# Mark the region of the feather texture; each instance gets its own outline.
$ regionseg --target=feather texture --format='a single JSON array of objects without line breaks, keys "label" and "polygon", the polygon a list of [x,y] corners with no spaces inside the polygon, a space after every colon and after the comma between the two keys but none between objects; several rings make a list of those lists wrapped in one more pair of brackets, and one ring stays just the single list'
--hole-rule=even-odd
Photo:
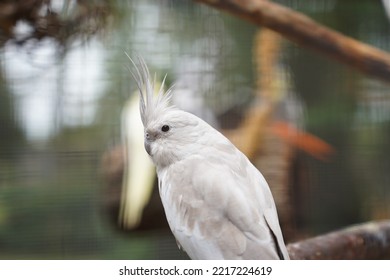
[{"label": "feather texture", "polygon": [[150,73],[146,64],[143,58],[139,56],[138,59],[138,66],[130,56],[126,53],[125,53],[133,65],[136,72],[130,71],[133,77],[137,84],[140,94],[140,111],[141,117],[144,127],[148,125],[152,120],[157,118],[163,114],[168,110],[172,108],[170,101],[172,97],[172,91],[173,85],[168,90],[164,91],[164,89],[166,78],[166,74],[161,84],[160,88],[156,96],[154,90],[155,86],[155,80],[151,80]]},{"label": "feather texture", "polygon": [[140,109],[145,131],[145,147],[156,166],[159,182],[159,190],[167,219],[172,232],[180,245],[192,259],[289,259],[283,239],[273,198],[267,182],[262,175],[238,149],[223,135],[201,119],[189,113],[170,106],[169,102],[172,92],[170,88],[166,93],[161,89],[155,98],[152,93],[153,84],[146,63],[139,57],[139,67],[134,75],[141,95]]}]

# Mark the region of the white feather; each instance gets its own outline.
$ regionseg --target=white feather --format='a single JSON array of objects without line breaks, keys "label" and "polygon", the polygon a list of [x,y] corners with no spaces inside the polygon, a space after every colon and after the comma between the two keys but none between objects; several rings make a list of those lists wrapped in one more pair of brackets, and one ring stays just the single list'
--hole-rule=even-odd
[{"label": "white feather", "polygon": [[146,64],[139,58],[140,68],[135,76],[141,95],[140,111],[145,131],[145,146],[156,167],[159,180],[159,191],[170,228],[179,243],[192,259],[289,259],[283,239],[273,198],[268,185],[263,176],[235,146],[220,133],[198,117],[169,105],[171,90],[166,97],[162,90],[155,99],[151,90],[153,86]]},{"label": "white feather", "polygon": [[120,225],[127,229],[132,229],[137,227],[141,220],[143,211],[149,200],[153,189],[155,174],[155,169],[151,161],[144,150],[143,145],[143,127],[138,109],[139,97],[134,95],[126,102],[122,112],[122,142],[125,148],[125,153],[124,157],[125,161],[120,207],[119,220]]}]

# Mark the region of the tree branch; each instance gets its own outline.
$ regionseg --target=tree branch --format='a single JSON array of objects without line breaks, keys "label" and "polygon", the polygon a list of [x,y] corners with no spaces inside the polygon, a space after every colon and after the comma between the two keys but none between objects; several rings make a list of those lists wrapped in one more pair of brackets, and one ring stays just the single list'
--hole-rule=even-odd
[{"label": "tree branch", "polygon": [[[107,0],[97,1],[93,1],[77,0],[72,2],[72,6],[68,1],[62,1],[60,5],[62,5],[61,12],[57,12],[50,8],[55,0],[31,0],[27,1],[0,1],[0,47],[2,47],[10,40],[20,45],[26,44],[29,42],[37,42],[45,38],[51,38],[57,41],[61,47],[65,48],[76,38],[88,38],[100,32],[109,25],[109,20],[115,17],[116,10],[112,1]],[[15,26],[20,22],[26,22],[30,29],[20,34],[15,33]]]},{"label": "tree branch", "polygon": [[302,241],[290,244],[287,246],[291,259],[325,259],[329,260],[350,259],[390,259],[390,220],[378,222],[371,222],[351,227]]},{"label": "tree branch", "polygon": [[214,7],[221,10],[224,10],[258,25],[269,28],[281,34],[290,40],[299,44],[321,52],[364,73],[385,81],[390,82],[390,54],[341,34],[317,23],[308,17],[302,14],[285,7],[278,4],[262,0],[194,0]]}]

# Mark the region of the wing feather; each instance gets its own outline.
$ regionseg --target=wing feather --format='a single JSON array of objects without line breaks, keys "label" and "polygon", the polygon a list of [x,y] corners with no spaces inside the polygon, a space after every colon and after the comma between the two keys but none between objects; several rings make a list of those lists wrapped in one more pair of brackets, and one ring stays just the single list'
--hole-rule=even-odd
[{"label": "wing feather", "polygon": [[[273,205],[273,201],[271,196],[272,203],[266,202],[272,207],[264,209],[258,202],[263,199],[256,197],[262,194],[254,189],[267,189],[269,185],[261,186],[252,186],[251,182],[263,183],[260,177],[259,180],[248,178],[237,173],[226,163],[216,162],[209,158],[205,160],[200,157],[193,157],[183,162],[178,163],[162,176],[160,193],[171,230],[180,244],[192,259],[279,259],[273,236],[280,242],[278,236],[281,231],[274,227],[278,224],[276,211]],[[244,168],[251,170],[250,164]],[[284,242],[279,246],[284,248]],[[200,174],[195,178],[193,174]],[[248,197],[252,198],[249,202]]]}]

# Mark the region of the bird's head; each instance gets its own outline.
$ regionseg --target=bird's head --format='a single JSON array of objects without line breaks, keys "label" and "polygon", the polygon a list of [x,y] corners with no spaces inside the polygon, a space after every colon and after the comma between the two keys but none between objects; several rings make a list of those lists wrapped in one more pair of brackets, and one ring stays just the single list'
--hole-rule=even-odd
[{"label": "bird's head", "polygon": [[172,94],[172,87],[165,91],[164,88],[165,77],[156,95],[154,88],[154,81],[151,80],[149,71],[143,59],[139,57],[138,66],[131,60],[135,67],[135,73],[132,73],[138,87],[140,94],[140,112],[142,121],[144,128],[144,143],[145,149],[152,159],[157,168],[163,168],[192,154],[195,149],[199,149],[199,145],[202,145],[201,137],[207,130],[207,124],[197,117],[170,105],[170,101]]}]

